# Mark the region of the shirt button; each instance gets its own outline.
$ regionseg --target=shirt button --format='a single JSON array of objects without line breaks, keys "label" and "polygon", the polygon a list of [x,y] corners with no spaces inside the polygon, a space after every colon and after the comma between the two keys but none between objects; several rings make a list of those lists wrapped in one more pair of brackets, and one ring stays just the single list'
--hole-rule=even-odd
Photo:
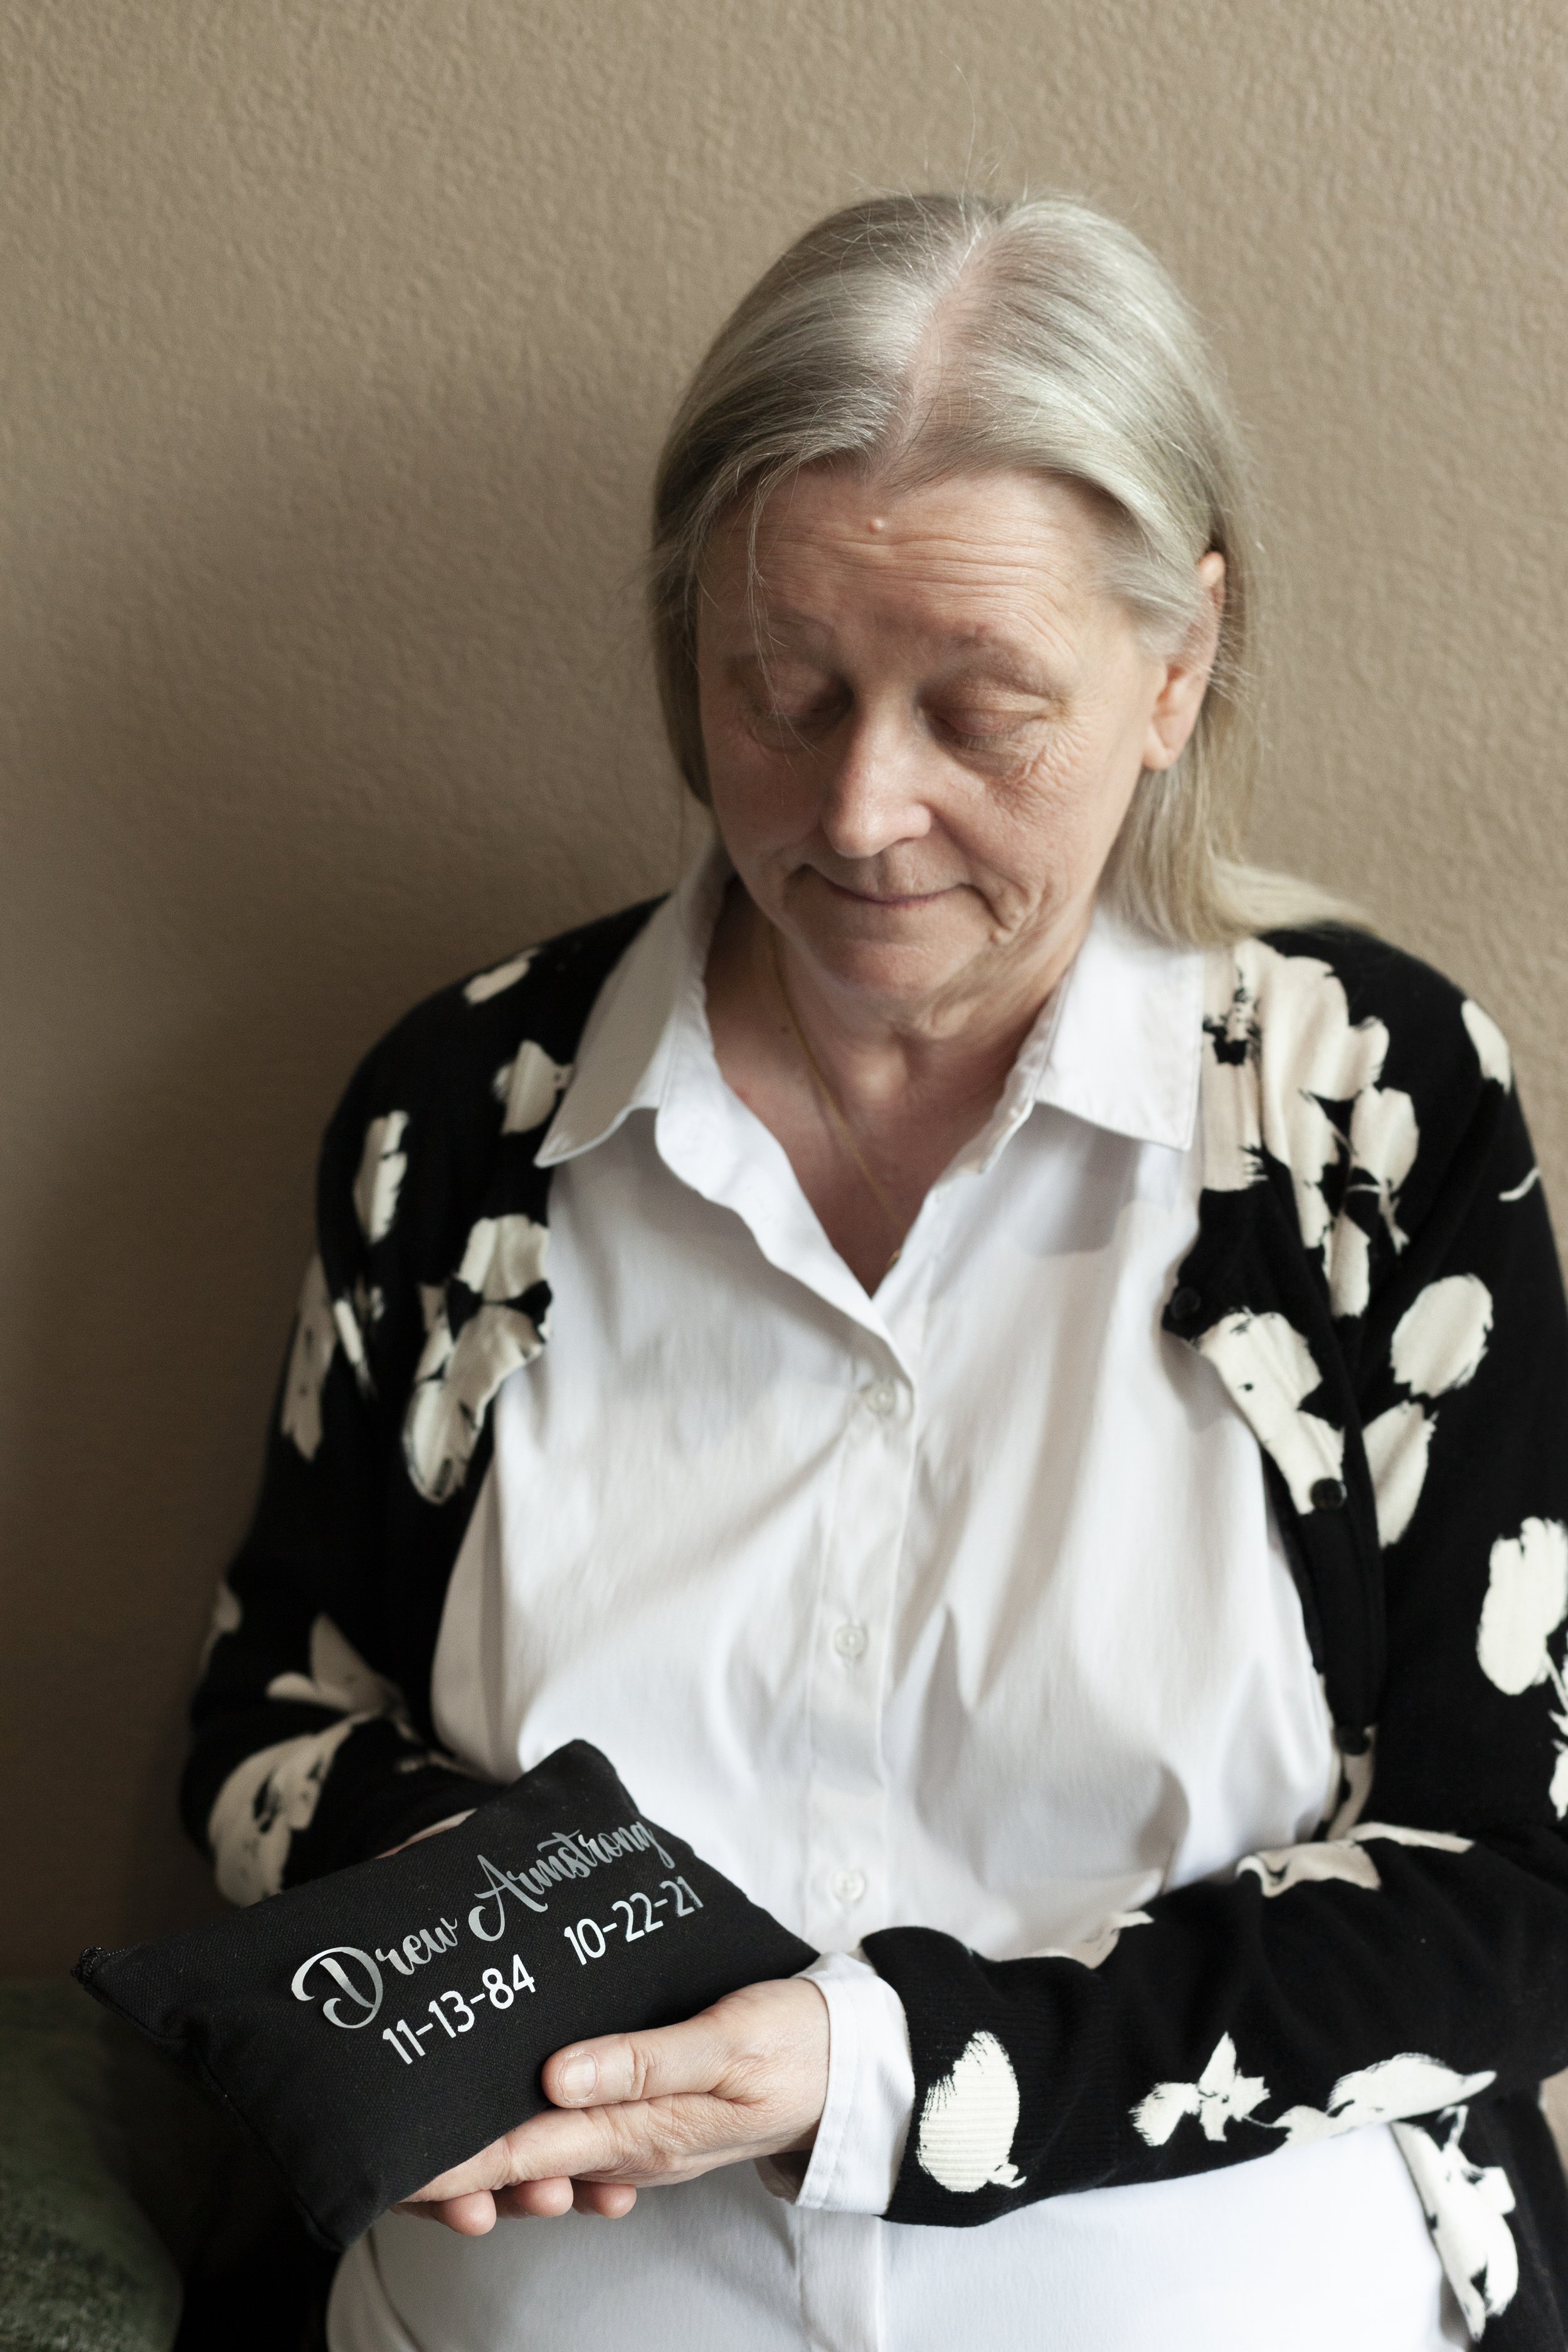
[{"label": "shirt button", "polygon": [[882,1378],[871,1383],[863,1392],[866,1404],[873,1413],[884,1417],[891,1413],[897,1404],[897,1391],[893,1382]]},{"label": "shirt button", "polygon": [[834,1874],[830,1882],[831,1891],[837,1900],[847,1906],[857,1903],[864,1896],[867,1883],[864,1874],[858,1870],[842,1870]]},{"label": "shirt button", "polygon": [[1314,1510],[1334,1511],[1343,1507],[1347,1499],[1346,1488],[1342,1481],[1329,1476],[1314,1482],[1310,1493],[1310,1500]]},{"label": "shirt button", "polygon": [[840,1658],[852,1662],[860,1658],[867,1648],[868,1636],[864,1626],[857,1622],[849,1622],[839,1625],[832,1635],[833,1646]]}]

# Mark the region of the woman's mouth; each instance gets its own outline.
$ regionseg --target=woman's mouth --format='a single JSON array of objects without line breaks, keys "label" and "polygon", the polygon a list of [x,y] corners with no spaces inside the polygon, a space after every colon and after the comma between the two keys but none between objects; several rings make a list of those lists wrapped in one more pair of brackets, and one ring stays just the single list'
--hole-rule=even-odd
[{"label": "woman's mouth", "polygon": [[892,909],[912,909],[933,903],[938,898],[946,895],[946,887],[921,892],[904,893],[857,889],[819,874],[820,877],[834,893],[863,905],[881,907]]}]

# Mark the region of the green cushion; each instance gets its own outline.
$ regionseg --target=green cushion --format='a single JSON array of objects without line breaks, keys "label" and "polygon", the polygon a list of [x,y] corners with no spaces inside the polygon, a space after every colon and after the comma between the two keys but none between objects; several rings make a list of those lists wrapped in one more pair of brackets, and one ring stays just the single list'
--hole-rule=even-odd
[{"label": "green cushion", "polygon": [[118,2114],[117,2061],[130,2039],[104,2032],[115,2022],[94,2011],[68,1980],[0,1984],[0,2352],[167,2352],[175,2337],[182,2301],[180,2269],[130,2186],[132,2169]]},{"label": "green cushion", "polygon": [[280,2187],[245,2134],[193,2075],[62,1979],[0,1983],[0,2352],[171,2352],[179,2325],[183,2278],[223,2277],[280,2223],[284,2202]]}]

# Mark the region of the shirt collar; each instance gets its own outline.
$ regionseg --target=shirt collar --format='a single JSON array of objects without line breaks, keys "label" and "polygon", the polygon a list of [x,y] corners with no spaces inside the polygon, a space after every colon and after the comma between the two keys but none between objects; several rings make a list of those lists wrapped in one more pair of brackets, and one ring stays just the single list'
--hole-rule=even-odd
[{"label": "shirt collar", "polygon": [[706,1030],[704,972],[711,936],[732,869],[721,844],[715,840],[698,856],[675,892],[657,909],[602,989],[584,1032],[573,1074],[535,1161],[547,1167],[567,1160],[607,1139],[635,1108],[659,1107],[673,1062],[678,1027],[695,1017]]},{"label": "shirt collar", "polygon": [[1195,1133],[1202,1057],[1205,957],[1200,950],[1164,944],[1098,905],[1082,946],[1058,992],[1059,1006],[1035,1088],[1035,1098],[1128,1139],[1186,1150]]},{"label": "shirt collar", "polygon": [[[1163,944],[1099,905],[1074,963],[1026,1040],[994,1117],[963,1159],[985,1168],[1036,1103],[1049,1105],[1115,1134],[1182,1150],[1190,1148],[1195,1129],[1201,1063],[1204,960],[1200,951]],[[574,1073],[536,1159],[542,1167],[560,1164],[606,1140],[636,1108],[660,1107],[673,1066],[679,1036],[697,1024],[707,1044],[703,978],[710,940],[732,869],[721,844],[715,841],[697,859],[675,893],[656,912],[603,988],[584,1032]]]}]

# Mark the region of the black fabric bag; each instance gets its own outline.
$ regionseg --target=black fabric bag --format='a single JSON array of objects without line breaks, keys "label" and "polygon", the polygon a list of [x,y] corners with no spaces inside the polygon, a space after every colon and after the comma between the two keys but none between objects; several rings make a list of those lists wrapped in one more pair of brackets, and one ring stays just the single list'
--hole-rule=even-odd
[{"label": "black fabric bag", "polygon": [[566,1745],[458,1826],[177,1936],[113,1952],[91,1948],[77,1965],[77,1980],[109,2008],[192,2062],[253,2131],[283,2176],[313,2232],[330,2248],[345,2248],[390,2206],[546,2106],[539,2073],[549,2054],[577,2038],[677,2022],[745,1984],[795,1974],[817,1956],[672,1833],[642,1818],[606,1759],[587,1742]]}]

